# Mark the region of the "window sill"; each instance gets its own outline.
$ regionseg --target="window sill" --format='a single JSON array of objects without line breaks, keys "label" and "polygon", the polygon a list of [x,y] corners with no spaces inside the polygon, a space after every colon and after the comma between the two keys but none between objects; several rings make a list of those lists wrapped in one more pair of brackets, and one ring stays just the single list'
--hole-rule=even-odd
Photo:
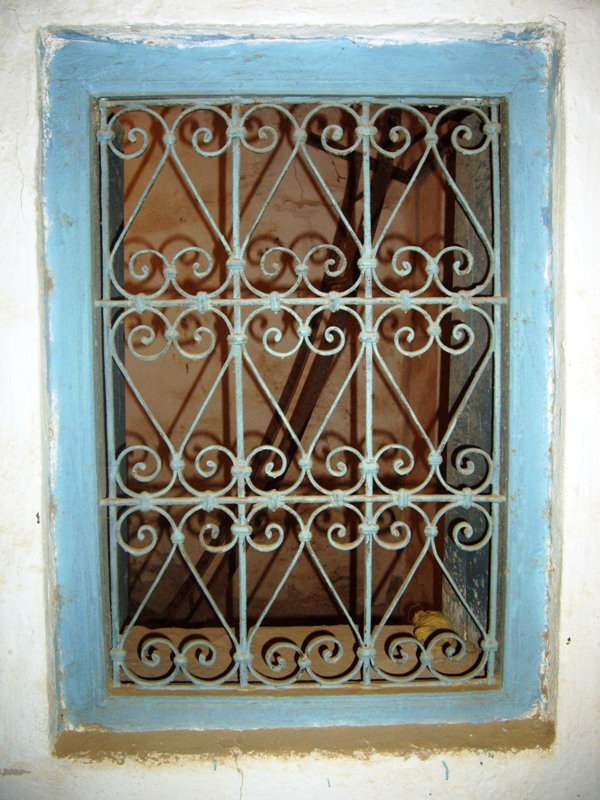
[{"label": "window sill", "polygon": [[481,724],[411,725],[260,730],[238,731],[164,731],[137,733],[117,733],[105,730],[65,731],[58,737],[53,752],[54,757],[91,761],[136,759],[141,761],[193,756],[197,759],[212,758],[225,758],[243,753],[274,756],[319,754],[325,756],[361,755],[367,758],[373,755],[388,754],[401,757],[416,755],[423,757],[436,752],[479,751],[504,752],[551,748],[555,737],[555,725],[550,720],[532,719]]}]

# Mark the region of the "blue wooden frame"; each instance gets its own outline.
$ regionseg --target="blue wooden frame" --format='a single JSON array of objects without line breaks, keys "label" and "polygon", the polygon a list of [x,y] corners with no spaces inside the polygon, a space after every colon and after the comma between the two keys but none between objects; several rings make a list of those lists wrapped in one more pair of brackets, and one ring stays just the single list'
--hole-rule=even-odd
[{"label": "blue wooden frame", "polygon": [[[549,457],[552,429],[553,342],[548,333],[552,325],[552,209],[551,186],[553,108],[558,54],[539,31],[478,41],[465,40],[430,44],[344,38],[309,40],[261,40],[253,38],[193,37],[133,41],[75,33],[47,33],[43,38],[44,134],[43,151],[46,265],[50,288],[47,298],[48,386],[51,427],[49,502],[56,553],[56,661],[63,728],[94,724],[116,730],[235,729],[404,723],[480,722],[528,717],[543,708],[543,676],[546,653],[548,566],[550,540],[549,507],[552,485]],[[109,693],[104,616],[106,572],[98,510],[102,454],[97,433],[101,391],[97,375],[93,301],[97,282],[96,145],[91,126],[92,108],[97,97],[238,96],[314,97],[505,97],[508,104],[508,179],[510,294],[508,436],[506,447],[509,504],[505,550],[502,688],[483,691],[418,691],[296,694],[254,693],[119,695]]]}]

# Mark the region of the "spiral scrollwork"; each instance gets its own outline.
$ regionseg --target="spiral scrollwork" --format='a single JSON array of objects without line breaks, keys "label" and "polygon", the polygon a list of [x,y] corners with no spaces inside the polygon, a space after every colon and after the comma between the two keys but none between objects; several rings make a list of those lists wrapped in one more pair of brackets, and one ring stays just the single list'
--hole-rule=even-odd
[{"label": "spiral scrollwork", "polygon": [[[288,466],[288,461],[284,454],[280,449],[270,445],[262,445],[252,451],[249,455],[247,460],[249,465],[252,466],[252,462],[255,461],[262,466],[264,458],[268,459],[264,463],[264,473],[267,478],[272,480],[276,480],[286,474]],[[256,475],[253,481],[249,476],[248,483],[252,490],[258,493],[264,493],[264,491],[257,487],[256,482],[260,476]]]},{"label": "spiral scrollwork", "polygon": [[[180,313],[170,328],[171,332],[170,338],[174,347],[180,355],[186,359],[193,361],[198,361],[207,358],[215,349],[217,342],[217,337],[214,331],[206,325],[196,323],[198,317],[203,315],[196,309],[187,309]],[[191,339],[198,347],[198,352],[191,352],[184,347],[181,343],[182,336],[181,330],[189,320],[194,326],[191,337]]]},{"label": "spiral scrollwork", "polygon": [[202,148],[201,145],[208,145],[213,142],[214,136],[211,129],[204,127],[200,127],[195,129],[192,135],[192,147],[197,154],[206,157],[213,157],[221,155],[228,148],[229,143],[214,151],[208,151]]},{"label": "spiral scrollwork", "polygon": [[[146,461],[138,461],[131,466],[131,474],[137,481],[144,482],[151,482],[157,477],[162,466],[161,460],[157,453],[149,447],[145,446],[137,445],[128,448],[119,455],[117,474],[120,474],[120,465],[123,458],[136,451],[142,451],[149,454],[154,461],[154,469],[149,469]],[[121,488],[125,488],[121,483]]]},{"label": "spiral scrollwork", "polygon": [[356,549],[362,543],[362,536],[352,541],[344,541],[348,533],[348,526],[341,523],[335,523],[330,525],[327,531],[327,537],[332,547],[338,550],[345,551]]},{"label": "spiral scrollwork", "polygon": [[311,324],[315,318],[322,313],[321,308],[315,308],[308,316],[302,328],[298,331],[300,338],[304,340],[309,349],[314,353],[323,356],[333,356],[338,354],[344,347],[346,343],[346,336],[343,330],[336,325],[329,325],[325,327],[322,338],[331,347],[326,349],[315,346],[311,339]]},{"label": "spiral scrollwork", "polygon": [[[174,330],[165,314],[153,307],[146,307],[144,297],[138,296],[134,307],[120,316],[113,326],[111,333],[113,352],[118,353],[119,349],[115,341],[118,328],[128,320],[132,321],[136,316],[141,317],[141,322],[134,322],[126,337],[128,351],[137,359],[148,362],[158,360],[164,356],[170,348],[174,337]],[[157,330],[161,330],[164,341],[162,345],[157,341]]]},{"label": "spiral scrollwork", "polygon": [[375,661],[373,668],[376,674],[387,681],[394,683],[403,683],[415,681],[426,670],[426,665],[422,663],[419,657],[423,650],[422,646],[417,640],[410,636],[402,634],[397,634],[388,638],[381,654]]},{"label": "spiral scrollwork", "polygon": [[227,552],[236,546],[237,541],[234,537],[222,544],[215,543],[223,536],[224,532],[223,528],[219,525],[212,522],[207,522],[200,529],[198,536],[202,548],[208,552],[215,554],[219,554]]},{"label": "spiral scrollwork", "polygon": [[[170,652],[171,657],[178,655],[178,650],[171,640],[165,637],[153,637],[145,640],[141,645],[139,653],[141,662],[147,667],[156,668],[160,666],[162,662],[159,650],[159,648],[164,648]],[[172,663],[169,667],[173,668],[176,664]]]},{"label": "spiral scrollwork", "polygon": [[464,247],[456,245],[445,248],[436,256],[435,261],[437,265],[441,264],[446,255],[453,255],[452,265],[452,269],[455,274],[460,277],[472,274],[474,263],[474,257],[470,250]]},{"label": "spiral scrollwork", "polygon": [[449,114],[466,113],[470,115],[472,120],[477,120],[478,127],[476,128],[464,122],[457,124],[451,134],[451,143],[455,150],[463,155],[472,156],[483,152],[498,133],[499,127],[498,123],[493,123],[482,107],[473,105],[459,105],[448,109],[444,109],[436,118],[432,126],[434,130],[439,129],[440,123],[447,118]]},{"label": "spiral scrollwork", "polygon": [[[194,466],[196,471],[200,477],[206,480],[212,478],[216,475],[219,468],[219,463],[217,459],[221,453],[231,465],[231,469],[233,468],[234,458],[230,450],[220,445],[208,445],[200,450],[196,455],[194,461]],[[231,488],[236,478],[232,475],[230,481],[218,489],[216,493],[218,496],[225,493]]]},{"label": "spiral scrollwork", "polygon": [[[272,674],[277,675],[284,675],[283,680],[288,683],[294,683],[298,676],[298,672],[303,668],[299,665],[303,656],[301,648],[293,642],[282,640],[274,643],[268,648],[264,656],[265,664]],[[291,667],[284,655],[287,650],[292,657],[294,662]]]},{"label": "spiral scrollwork", "polygon": [[[489,541],[492,535],[493,527],[491,518],[487,510],[478,504],[474,504],[469,509],[462,512],[461,518],[454,520],[451,526],[451,538],[455,545],[461,550],[467,552],[471,552],[483,549]],[[468,519],[467,515],[472,517],[475,515],[479,516],[480,524],[475,525],[473,521]]]},{"label": "spiral scrollwork", "polygon": [[[248,132],[242,139],[242,145],[248,150],[257,154],[267,154],[273,152],[278,145],[280,140],[278,131],[272,124],[264,123],[259,120],[255,136],[264,145],[258,146],[251,144],[248,140]],[[274,111],[282,115],[291,122],[295,129],[297,125],[294,117],[290,114],[288,110],[279,105],[267,103],[262,103],[251,107],[241,118],[240,124],[247,131],[254,115],[261,111],[268,110]]]},{"label": "spiral scrollwork", "polygon": [[426,284],[417,292],[412,292],[413,296],[417,295],[427,289],[431,283],[433,276],[437,274],[438,267],[436,260],[426,251],[422,247],[406,245],[394,251],[391,262],[394,273],[403,278],[412,274],[413,270],[413,266],[408,257],[417,255],[423,258],[425,263]]},{"label": "spiral scrollwork", "polygon": [[[388,132],[388,138],[392,145],[399,145],[388,149],[376,141],[376,132],[370,136],[371,143],[375,150],[385,157],[393,159],[405,153],[414,141],[408,126],[399,123],[392,126]],[[393,114],[398,115],[407,115],[418,122],[425,130],[429,132],[429,123],[423,113],[413,106],[401,103],[386,105],[377,110],[370,120],[377,133],[377,124],[387,115]]]},{"label": "spiral scrollwork", "polygon": [[343,126],[333,123],[326,126],[323,130],[321,136],[321,145],[329,152],[336,155],[347,155],[355,149],[358,144],[358,142],[349,148],[335,148],[331,147],[330,142],[338,143],[342,140],[344,132]]},{"label": "spiral scrollwork", "polygon": [[[178,646],[166,636],[151,636],[141,642],[138,653],[141,664],[147,669],[161,673],[155,677],[149,678],[142,678],[136,675],[136,682],[145,685],[167,685],[177,679],[180,674],[188,681],[197,685],[213,685],[223,682],[230,675],[211,676],[204,680],[193,673],[193,668],[213,672],[218,663],[218,651],[208,638],[195,637]],[[125,673],[132,674],[127,668]],[[229,673],[234,672],[230,668]]]},{"label": "spiral scrollwork", "polygon": [[276,246],[267,249],[261,256],[259,264],[261,272],[266,278],[271,279],[275,278],[281,273],[282,269],[280,260],[270,260],[278,254],[288,256],[296,266],[300,266],[300,260],[295,252],[288,248],[280,246]]},{"label": "spiral scrollwork", "polygon": [[[230,147],[232,139],[228,136],[223,145],[212,150],[207,147],[215,140],[215,126],[211,127],[207,125],[199,125],[193,130],[191,138],[191,145],[195,153],[203,157],[213,158],[221,156]],[[181,114],[173,126],[173,130],[180,126],[183,121],[192,115],[199,113],[206,114],[212,114],[216,120],[220,122],[222,129],[227,130],[231,124],[231,119],[227,113],[217,106],[201,105],[203,106],[194,106],[188,109]]]},{"label": "spiral scrollwork", "polygon": [[[326,243],[313,246],[307,253],[302,261],[302,265],[308,272],[310,264],[316,258],[314,256],[325,257],[322,263],[322,268],[325,274],[329,277],[339,277],[345,273],[348,264],[346,256],[340,248],[333,244]],[[313,284],[306,276],[305,280],[307,284],[315,294],[323,296],[325,293],[313,285]]]},{"label": "spiral scrollwork", "polygon": [[440,630],[428,637],[426,651],[433,659],[435,655],[441,655],[450,662],[459,662],[463,660],[467,652],[467,646],[465,640],[452,630]]},{"label": "spiral scrollwork", "polygon": [[[150,140],[149,132],[139,125],[139,120],[143,116],[148,119],[148,123],[157,122],[167,135],[168,130],[167,126],[161,115],[149,107],[142,105],[128,105],[111,116],[108,122],[107,136],[108,146],[113,155],[122,160],[127,161],[139,158],[147,152]],[[115,133],[119,126],[127,127],[127,115],[132,115],[137,122],[127,130],[126,139],[132,146],[127,153],[119,148],[119,142]]]},{"label": "spiral scrollwork", "polygon": [[426,661],[430,673],[435,677],[449,683],[464,683],[481,674],[488,660],[488,652],[474,652],[470,650],[465,640],[453,631],[442,631],[428,639],[428,647],[421,657],[422,661]]},{"label": "spiral scrollwork", "polygon": [[452,315],[453,309],[449,306],[440,313],[434,324],[438,332],[434,337],[442,350],[451,355],[457,356],[466,353],[473,345],[475,341],[475,335],[472,326],[463,321],[458,321],[452,320],[451,327],[451,338],[454,344],[448,344],[441,338],[442,325],[442,321],[448,316]]},{"label": "spiral scrollwork", "polygon": [[[273,356],[281,359],[290,357],[296,353],[301,346],[306,337],[310,336],[310,329],[305,330],[306,327],[298,313],[286,306],[281,306],[279,314],[280,319],[278,323],[279,327],[272,325],[265,330],[262,336],[262,344],[266,352]],[[285,317],[290,318],[295,322],[298,335],[297,339],[289,349],[283,350],[276,349],[273,345],[277,345],[284,340],[284,334],[286,321]],[[248,318],[247,327],[249,327],[253,315]]]},{"label": "spiral scrollwork", "polygon": [[[213,644],[206,639],[194,638],[187,642],[181,649],[181,656],[187,660],[188,654],[192,653],[195,661],[199,666],[205,668],[215,666],[217,659],[217,651]],[[187,671],[181,663],[182,670]]]},{"label": "spiral scrollwork", "polygon": [[202,279],[208,276],[212,273],[214,267],[214,263],[212,258],[207,251],[200,247],[194,246],[188,246],[178,251],[171,261],[170,267],[175,271],[175,275],[172,279],[179,291],[187,296],[188,294],[182,290],[177,280],[176,276],[179,271],[178,267],[188,270],[191,265],[191,273],[195,279]]},{"label": "spiral scrollwork", "polygon": [[439,332],[433,327],[434,323],[430,315],[422,307],[415,307],[413,310],[417,318],[421,317],[424,321],[429,323],[427,330],[428,334],[428,338],[425,344],[411,351],[405,347],[404,343],[409,345],[415,340],[417,333],[414,323],[402,325],[395,333],[393,339],[395,348],[401,355],[412,358],[422,355],[429,350],[435,339],[439,337]]},{"label": "spiral scrollwork", "polygon": [[[136,526],[135,531],[129,530],[130,525],[140,511],[135,508],[129,508],[119,518],[117,528],[117,537],[119,545],[129,555],[137,557],[144,556],[151,552],[156,546],[159,539],[158,525],[156,522],[150,523],[142,523]],[[131,542],[134,535],[140,545],[137,546]],[[129,529],[125,532],[126,527]]]},{"label": "spiral scrollwork", "polygon": [[[280,640],[272,643],[265,652],[264,659],[266,665],[272,675],[279,676],[276,683],[287,684],[293,684],[302,678],[304,673],[320,683],[335,685],[349,680],[357,671],[358,667],[354,664],[349,666],[342,675],[331,676],[331,667],[340,666],[345,656],[344,648],[340,640],[336,636],[327,633],[319,635],[307,641],[302,647],[295,643],[287,640]],[[286,650],[291,656],[285,657]]]},{"label": "spiral scrollwork", "polygon": [[[389,129],[388,135],[391,143],[398,146],[392,149],[387,149],[378,143],[374,135],[370,137],[372,145],[378,153],[388,158],[393,159],[405,153],[410,147],[412,143],[412,138],[409,129],[402,125],[395,125]],[[372,124],[375,125],[377,119],[383,111],[379,111],[372,120]]]},{"label": "spiral scrollwork", "polygon": [[[325,461],[325,467],[329,475],[336,479],[346,477],[349,470],[349,465],[348,456],[356,459],[357,468],[363,460],[362,454],[355,448],[345,445],[341,445],[328,451]],[[355,491],[364,481],[364,473],[358,479],[354,486],[348,488],[344,487],[346,492]]]},{"label": "spiral scrollwork", "polygon": [[[301,130],[305,132],[314,119],[324,115],[329,111],[343,118],[336,122],[330,122],[323,127],[320,136],[321,145],[326,152],[336,156],[346,156],[353,152],[359,147],[361,140],[360,136],[356,133],[356,127],[360,126],[362,121],[358,113],[351,106],[343,104],[329,105],[321,104],[310,111],[303,120]],[[354,140],[348,147],[331,145],[341,142],[345,133]]]},{"label": "spiral scrollwork", "polygon": [[413,453],[407,446],[397,444],[383,446],[375,455],[375,460],[379,465],[379,469],[375,477],[376,484],[383,490],[387,492],[395,491],[396,487],[386,486],[386,478],[383,467],[387,455],[396,455],[392,462],[392,470],[395,475],[403,478],[408,475],[413,471],[415,464],[415,458]]},{"label": "spiral scrollwork", "polygon": [[131,160],[139,157],[145,153],[148,147],[149,139],[147,131],[139,127],[132,127],[127,134],[127,140],[132,144],[137,145],[137,149],[127,154],[116,149],[111,141],[109,146],[114,154],[125,160]]},{"label": "spiral scrollwork", "polygon": [[[285,537],[285,533],[283,525],[278,522],[271,521],[267,521],[261,534],[266,541],[259,541],[254,532],[247,540],[250,547],[259,552],[266,553],[273,552],[280,548],[284,541]],[[248,523],[250,524],[257,514],[266,510],[266,506],[256,506],[248,517]]]},{"label": "spiral scrollwork", "polygon": [[[363,543],[366,535],[369,535],[370,527],[366,525],[363,516],[355,506],[346,504],[343,508],[345,515],[342,521],[336,521],[329,525],[327,529],[327,538],[331,546],[338,551],[350,551],[355,549]],[[322,507],[315,516],[315,519],[321,513],[328,510]],[[356,533],[356,539],[351,537]]]},{"label": "spiral scrollwork", "polygon": [[344,446],[340,446],[330,451],[326,458],[326,468],[329,474],[335,477],[344,477],[348,471],[348,467],[345,461],[340,457],[342,453],[350,452],[360,460],[361,456],[360,452],[354,448]]},{"label": "spiral scrollwork", "polygon": [[[152,276],[154,269],[148,265],[147,256],[157,259],[162,265],[163,276],[169,267],[169,263],[163,254],[156,250],[149,248],[144,248],[134,252],[130,257],[128,261],[128,271],[132,279],[137,282],[142,282],[149,279]],[[154,297],[159,295],[163,291],[169,279],[165,276],[162,286],[156,291],[149,295],[149,297]],[[121,291],[127,296],[133,296],[124,290]]]},{"label": "spiral scrollwork", "polygon": [[[344,649],[342,643],[334,635],[329,634],[316,637],[309,642],[304,650],[309,661],[311,656],[314,653],[327,664],[338,664],[344,655]],[[310,669],[312,664],[305,668]]]},{"label": "spiral scrollwork", "polygon": [[410,646],[414,646],[415,641],[412,637],[398,636],[390,639],[386,644],[386,655],[395,666],[405,666],[411,662],[412,660],[407,648]]},{"label": "spiral scrollwork", "polygon": [[412,532],[410,526],[404,521],[400,520],[396,520],[389,526],[388,530],[391,540],[383,539],[378,530],[374,537],[375,540],[380,547],[389,551],[396,551],[401,550],[407,547],[411,541],[412,537]]},{"label": "spiral scrollwork", "polygon": [[453,455],[453,465],[459,477],[466,479],[472,492],[480,493],[488,487],[493,477],[493,460],[490,454],[483,449],[478,447],[464,447],[457,450]]},{"label": "spiral scrollwork", "polygon": [[[451,337],[453,344],[447,344],[443,337],[443,322],[446,317],[452,315],[454,309],[451,305],[443,309],[435,319],[422,306],[414,306],[410,308],[415,319],[399,327],[395,332],[393,338],[395,348],[403,356],[413,358],[420,356],[427,352],[435,342],[443,351],[451,355],[456,356],[466,353],[473,345],[475,341],[475,334],[472,327],[464,321],[453,321],[451,328]],[[377,324],[379,328],[384,319],[397,312],[393,309],[381,315]],[[423,339],[427,337],[422,345],[409,350],[406,346]],[[489,326],[486,314],[480,314],[484,319]],[[417,322],[421,322],[422,330],[418,329]]]},{"label": "spiral scrollwork", "polygon": [[129,473],[137,482],[150,483],[157,479],[163,467],[162,461],[158,453],[147,445],[132,445],[123,450],[116,459],[112,472],[113,477],[122,491],[131,496],[138,496],[137,492],[133,491],[124,478],[124,468],[130,457],[137,453],[136,460],[132,459],[133,464],[129,465]]}]

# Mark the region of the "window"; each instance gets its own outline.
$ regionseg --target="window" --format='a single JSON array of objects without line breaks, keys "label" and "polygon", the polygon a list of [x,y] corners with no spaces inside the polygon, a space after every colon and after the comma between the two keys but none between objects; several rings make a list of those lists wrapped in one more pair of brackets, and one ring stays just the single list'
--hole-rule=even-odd
[{"label": "window", "polygon": [[[181,48],[67,38],[47,62],[49,82],[46,182],[48,218],[47,255],[54,286],[50,301],[50,379],[57,422],[53,483],[61,606],[58,622],[63,697],[67,723],[94,722],[117,727],[235,727],[413,721],[476,720],[523,716],[541,702],[545,577],[549,349],[546,334],[550,311],[546,272],[549,244],[548,63],[536,41],[379,46],[343,40],[281,43],[189,41]],[[335,66],[327,79],[315,65],[331,57]],[[450,53],[457,71],[439,70]]]}]

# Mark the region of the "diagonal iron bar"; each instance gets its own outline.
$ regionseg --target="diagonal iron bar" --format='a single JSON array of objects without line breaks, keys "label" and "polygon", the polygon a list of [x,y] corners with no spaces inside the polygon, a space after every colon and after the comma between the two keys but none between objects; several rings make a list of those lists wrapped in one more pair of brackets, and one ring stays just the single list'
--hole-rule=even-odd
[{"label": "diagonal iron bar", "polygon": [[[297,390],[312,351],[306,345],[298,350],[278,402],[282,414],[286,413],[294,398],[299,398],[289,422],[299,442],[308,425],[335,359],[331,357],[316,354],[299,394]],[[373,177],[371,187],[371,230],[375,230],[381,215],[389,187],[394,180],[408,185],[418,167],[420,158],[406,169],[395,166],[392,158],[378,157],[370,162]],[[341,219],[336,228],[333,244],[345,253],[349,267],[343,276],[331,276],[324,274],[320,289],[324,291],[344,290],[353,284],[358,276],[359,251]],[[341,208],[345,218],[350,219],[355,205],[362,197],[360,177],[362,160],[359,154],[353,153],[343,157],[349,160],[348,176]],[[234,548],[226,555],[227,569],[217,569],[206,586],[214,598],[223,597],[237,570],[236,552]],[[294,438],[285,430],[279,447],[286,459],[286,469],[277,479],[269,478],[262,487],[266,491],[275,489],[284,478],[298,448]],[[188,575],[162,615],[167,620],[176,616],[188,594],[195,586],[194,575]],[[281,415],[275,411],[265,432],[261,445],[273,445],[283,426]],[[328,323],[344,332],[349,315],[340,310],[330,314]],[[390,142],[389,133],[398,123],[397,111],[389,110],[384,116],[387,146]],[[255,476],[260,474],[269,456],[269,451],[263,451],[255,461],[253,472]],[[449,133],[438,146],[443,158],[451,147]],[[306,144],[323,150],[319,136],[310,134]],[[433,162],[422,166],[419,180],[423,179],[436,168]],[[206,551],[197,559],[196,568],[207,558],[209,564],[214,555]],[[311,341],[315,343],[322,325],[316,324],[311,335]],[[200,601],[189,612],[187,619],[191,621]],[[255,523],[260,526],[265,514],[255,516]],[[357,238],[362,239],[362,224]]]}]

